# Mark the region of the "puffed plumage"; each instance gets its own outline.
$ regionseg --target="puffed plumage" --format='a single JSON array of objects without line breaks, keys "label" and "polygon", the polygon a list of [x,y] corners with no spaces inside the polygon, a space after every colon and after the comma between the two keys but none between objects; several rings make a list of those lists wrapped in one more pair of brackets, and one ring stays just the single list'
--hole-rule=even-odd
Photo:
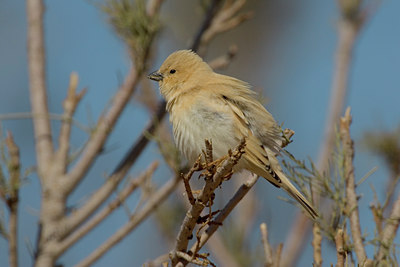
[{"label": "puffed plumage", "polygon": [[215,73],[197,54],[189,50],[181,50],[173,53],[164,61],[159,70],[150,74],[149,78],[159,82],[160,90],[167,103],[167,109],[170,115],[176,145],[190,163],[194,163],[204,148],[204,139],[212,140],[214,158],[220,158],[226,155],[229,149],[235,148],[244,137],[246,141],[245,152],[239,162],[234,168],[235,172],[245,169],[265,178],[276,187],[281,187],[297,200],[314,219],[318,216],[316,211],[306,199],[293,185],[283,172],[276,157],[280,150],[282,139],[279,128],[273,117],[256,98],[256,93],[251,90],[249,84],[235,78]]}]

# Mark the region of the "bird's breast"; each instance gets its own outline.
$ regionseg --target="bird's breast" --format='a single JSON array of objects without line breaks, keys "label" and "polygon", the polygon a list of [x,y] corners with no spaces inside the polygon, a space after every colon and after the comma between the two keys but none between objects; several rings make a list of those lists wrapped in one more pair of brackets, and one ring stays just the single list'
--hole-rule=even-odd
[{"label": "bird's breast", "polygon": [[170,119],[172,123],[175,141],[178,148],[190,163],[192,163],[202,154],[202,150],[205,150],[205,139],[212,140],[214,160],[227,154],[228,150],[233,148],[239,143],[241,138],[235,135],[232,114],[226,112],[211,105],[201,104],[203,105],[193,105],[185,109],[171,110]]}]

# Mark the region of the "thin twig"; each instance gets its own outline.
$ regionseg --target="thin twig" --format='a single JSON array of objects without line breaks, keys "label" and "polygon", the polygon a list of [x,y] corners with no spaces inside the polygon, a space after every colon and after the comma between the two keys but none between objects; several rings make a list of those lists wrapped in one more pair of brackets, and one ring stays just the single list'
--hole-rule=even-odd
[{"label": "thin twig", "polygon": [[168,181],[161,189],[160,189],[153,194],[148,200],[143,208],[136,213],[132,215],[129,221],[117,231],[107,240],[97,248],[89,255],[75,266],[78,267],[90,266],[101,257],[110,249],[124,238],[128,234],[134,229],[156,209],[171,193],[175,189],[178,184],[180,180],[179,176],[178,176]]},{"label": "thin twig", "polygon": [[[171,261],[174,267],[180,260],[176,252],[179,251],[186,251],[187,249],[188,243],[200,215],[209,202],[213,193],[217,187],[221,184],[224,178],[228,175],[232,173],[233,166],[237,163],[241,156],[244,152],[245,141],[243,139],[239,146],[233,151],[229,157],[228,157],[217,166],[214,173],[212,174],[210,178],[205,179],[205,184],[202,189],[198,196],[194,205],[188,210],[184,219],[177,237],[175,246],[174,251],[171,252]],[[198,251],[193,251],[192,255],[196,255]],[[216,219],[222,214],[220,212]],[[199,249],[202,247],[198,246],[196,247]],[[197,244],[201,242],[196,242]],[[214,223],[211,225],[215,225]]]},{"label": "thin twig", "polygon": [[354,243],[354,248],[357,256],[358,262],[362,265],[367,258],[365,250],[363,243],[360,223],[358,209],[358,203],[357,196],[355,190],[355,182],[353,162],[354,154],[353,142],[350,136],[350,127],[351,121],[350,108],[347,108],[344,117],[341,118],[340,123],[340,137],[342,142],[344,157],[344,172],[346,184],[346,210],[350,212],[349,216],[351,233]]},{"label": "thin twig", "polygon": [[280,265],[282,250],[283,250],[283,243],[280,243],[277,248],[276,253],[275,261],[273,262],[275,262],[274,267],[278,267],[282,265]]},{"label": "thin twig", "polygon": [[262,223],[260,226],[260,228],[262,240],[264,250],[265,258],[265,267],[271,267],[273,266],[273,262],[272,249],[270,244],[268,240],[268,236],[267,225],[266,223]]},{"label": "thin twig", "polygon": [[251,174],[248,180],[241,185],[240,187],[214,220],[215,223],[209,225],[207,229],[203,232],[198,242],[192,246],[190,250],[193,254],[203,247],[204,245],[219,227],[231,212],[234,208],[243,198],[249,191],[254,185],[258,179],[257,175]]},{"label": "thin twig", "polygon": [[231,252],[227,246],[227,244],[223,241],[225,241],[223,237],[219,232],[215,232],[210,240],[206,243],[207,247],[207,250],[212,252],[212,258],[218,263],[217,266],[219,266],[240,267],[241,266],[239,262],[237,262],[237,258],[232,251]]},{"label": "thin twig", "polygon": [[319,155],[319,163],[318,161],[319,170],[326,171],[328,162],[334,147],[335,133],[335,128],[339,121],[341,115],[343,111],[347,94],[350,69],[353,53],[353,49],[359,32],[365,19],[357,18],[350,20],[343,16],[342,16],[338,23],[338,39],[336,55],[336,62],[330,99],[329,109],[325,126],[324,137]]},{"label": "thin twig", "polygon": [[346,254],[344,248],[344,234],[343,229],[338,229],[335,238],[336,250],[337,260],[336,267],[344,267],[344,266],[346,259]]},{"label": "thin twig", "polygon": [[70,143],[70,139],[71,127],[72,118],[79,102],[84,95],[86,91],[85,89],[80,92],[77,95],[76,91],[78,83],[78,75],[75,73],[71,73],[69,86],[67,96],[63,104],[64,111],[62,123],[60,132],[59,137],[59,148],[57,152],[57,158],[56,163],[59,168],[61,173],[65,173],[68,161],[68,155]]},{"label": "thin twig", "polygon": [[195,201],[191,187],[189,182],[194,172],[201,170],[201,156],[199,156],[199,157],[194,164],[187,174],[181,176],[184,183],[185,188],[188,199],[191,205],[194,205]]},{"label": "thin twig", "polygon": [[[136,178],[131,180],[116,197],[116,198],[82,226],[75,231],[70,235],[63,240],[62,241],[57,248],[60,254],[70,247],[79,240],[100,223],[107,217],[127,199],[138,187],[152,175],[158,166],[158,162],[153,162],[145,171]],[[71,215],[72,217],[75,215]]]},{"label": "thin twig", "polygon": [[45,50],[43,24],[44,5],[42,0],[27,0],[28,32],[28,57],[29,77],[30,97],[32,109],[32,113],[41,116],[34,116],[33,121],[35,137],[36,153],[40,179],[45,179],[45,173],[52,160],[53,148],[52,137],[50,123],[48,116],[48,111],[46,87],[45,68]]},{"label": "thin twig", "polygon": [[253,12],[248,12],[236,15],[242,9],[246,2],[246,0],[236,0],[234,1],[226,1],[221,9],[219,9],[209,28],[205,32],[201,39],[201,45],[204,46],[210,42],[217,34],[228,31],[236,27],[253,16]]},{"label": "thin twig", "polygon": [[97,127],[86,146],[84,151],[80,159],[68,174],[63,178],[65,194],[68,195],[78,184],[82,179],[103,147],[109,134],[116,122],[125,106],[128,102],[139,80],[138,74],[135,68],[132,68],[129,73],[124,82],[114,97],[111,107],[105,116],[100,118],[97,124]]}]

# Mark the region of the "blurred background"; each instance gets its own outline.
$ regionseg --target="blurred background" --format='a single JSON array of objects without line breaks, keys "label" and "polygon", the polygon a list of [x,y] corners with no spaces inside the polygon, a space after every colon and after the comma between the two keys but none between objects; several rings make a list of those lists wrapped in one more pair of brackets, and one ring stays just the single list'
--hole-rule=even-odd
[{"label": "blurred background", "polygon": [[[317,160],[323,136],[333,78],[337,38],[338,7],[336,1],[316,1],[274,0],[260,1],[248,0],[244,10],[254,12],[254,17],[233,30],[218,36],[208,47],[204,60],[211,60],[225,53],[233,43],[239,48],[237,54],[229,66],[219,72],[247,81],[262,94],[265,105],[279,123],[295,131],[294,140],[287,148],[296,158]],[[400,34],[398,34],[400,1],[388,0],[384,1],[367,1],[371,15],[357,38],[351,69],[346,105],[352,108],[353,122],[350,130],[355,143],[355,174],[358,181],[376,165],[377,171],[358,187],[361,223],[364,232],[372,238],[375,225],[369,206],[373,201],[373,185],[379,200],[384,201],[387,180],[390,173],[383,160],[369,149],[365,137],[367,132],[394,132],[400,128]],[[126,47],[113,31],[104,14],[98,7],[99,1],[46,1],[45,24],[47,64],[48,97],[50,113],[62,114],[62,102],[66,95],[70,74],[73,70],[79,74],[79,88],[87,87],[88,91],[77,110],[75,119],[84,125],[93,126],[127,74],[131,63]],[[0,116],[10,115],[1,122],[2,132],[11,131],[21,150],[22,165],[25,170],[35,165],[35,158],[32,122],[24,114],[30,111],[27,68],[26,37],[27,33],[26,3],[21,1],[0,0]],[[285,241],[298,208],[276,198],[287,195],[264,181],[259,181],[255,187],[256,197],[252,219],[247,221],[244,240],[230,236],[230,245],[252,258],[246,263],[261,267],[263,260],[259,224],[265,221],[268,225],[271,244],[276,245]],[[151,116],[142,104],[133,99],[124,111],[106,145],[106,150],[70,199],[71,208],[83,202],[95,188],[99,187],[146,125]],[[150,70],[156,70],[171,52],[188,47],[203,18],[204,11],[197,1],[171,1],[164,1],[160,13],[162,28],[151,51],[152,63]],[[161,228],[163,215],[153,215],[97,262],[97,266],[138,266],[170,250],[175,233]],[[21,189],[19,246],[20,266],[32,265],[31,248],[35,242],[40,204],[40,186],[36,174],[30,173]],[[122,208],[61,257],[59,261],[63,266],[72,266],[82,259],[126,222],[128,216]],[[130,175],[135,176],[145,169],[154,159],[163,159],[153,141],[131,170]],[[321,248],[325,267],[336,261],[335,247],[325,240]],[[88,138],[88,133],[74,126],[71,141],[72,149],[79,149]],[[234,220],[226,221],[221,232],[226,238],[238,230],[231,229],[241,223],[238,218],[247,219],[243,214],[233,214]],[[153,182],[161,185],[174,174],[163,162],[156,172]],[[310,266],[312,262],[312,248],[309,240],[297,266]],[[0,266],[8,266],[7,243],[0,237]],[[134,207],[141,195],[137,193],[127,200],[126,206]],[[173,198],[185,198],[178,190],[168,201],[178,203]],[[56,135],[59,130],[60,122],[56,120],[51,122]],[[367,255],[373,257],[373,248],[367,246]],[[183,216],[177,212],[176,221],[179,225]],[[150,83],[158,95],[157,84]],[[221,198],[221,205],[228,200],[227,196]],[[4,219],[5,211],[3,207],[0,213]]]}]

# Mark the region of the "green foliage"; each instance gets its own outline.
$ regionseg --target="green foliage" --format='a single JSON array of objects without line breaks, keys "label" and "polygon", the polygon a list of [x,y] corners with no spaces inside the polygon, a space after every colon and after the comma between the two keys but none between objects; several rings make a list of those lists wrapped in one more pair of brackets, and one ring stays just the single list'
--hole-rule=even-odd
[{"label": "green foliage", "polygon": [[106,0],[105,4],[100,6],[101,10],[108,16],[108,20],[115,31],[127,45],[138,70],[142,72],[144,65],[144,61],[147,56],[149,48],[154,37],[160,26],[159,20],[157,16],[149,16],[146,11],[145,0]]}]

